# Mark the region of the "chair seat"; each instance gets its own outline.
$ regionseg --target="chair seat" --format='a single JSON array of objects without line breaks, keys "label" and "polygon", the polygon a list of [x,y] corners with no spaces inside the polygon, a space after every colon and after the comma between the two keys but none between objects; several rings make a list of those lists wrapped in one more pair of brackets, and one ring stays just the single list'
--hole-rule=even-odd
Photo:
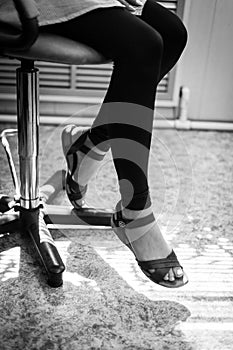
[{"label": "chair seat", "polygon": [[75,65],[96,64],[101,64],[106,63],[111,61],[105,59],[103,56],[93,49],[83,44],[61,36],[53,34],[44,33],[40,33],[37,39],[33,45],[28,50],[24,51],[9,51],[11,50],[4,51],[4,55],[14,58],[21,59],[27,59],[37,61],[42,61],[60,63]]}]

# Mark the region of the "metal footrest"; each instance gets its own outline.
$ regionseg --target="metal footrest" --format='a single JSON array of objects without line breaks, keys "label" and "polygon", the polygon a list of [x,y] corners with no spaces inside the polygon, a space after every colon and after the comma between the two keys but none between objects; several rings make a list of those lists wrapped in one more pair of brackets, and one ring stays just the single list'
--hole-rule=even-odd
[{"label": "metal footrest", "polygon": [[62,285],[62,274],[65,269],[65,267],[55,245],[54,241],[48,229],[44,220],[44,214],[41,208],[37,208],[33,210],[24,209],[16,205],[12,208],[14,202],[12,198],[4,195],[0,197],[0,234],[8,233],[18,231],[24,232],[29,234],[34,244],[34,246],[47,273],[48,277],[48,284],[53,287],[58,287]]},{"label": "metal footrest", "polygon": [[78,228],[79,226],[83,226],[102,227],[107,227],[111,226],[112,210],[97,208],[83,208],[78,210],[71,207],[65,206],[45,205],[45,220],[46,224],[61,225],[65,229],[71,229]]}]

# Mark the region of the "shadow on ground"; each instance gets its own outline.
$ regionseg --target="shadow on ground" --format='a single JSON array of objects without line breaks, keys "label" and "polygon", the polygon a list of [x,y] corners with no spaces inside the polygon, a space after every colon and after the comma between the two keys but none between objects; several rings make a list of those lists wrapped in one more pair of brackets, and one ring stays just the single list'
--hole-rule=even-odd
[{"label": "shadow on ground", "polygon": [[60,349],[141,349],[191,349],[190,345],[182,338],[182,332],[175,330],[176,323],[186,320],[190,313],[187,308],[180,303],[167,300],[152,301],[130,287],[124,279],[100,257],[90,245],[84,245],[66,240],[60,233],[53,232],[60,251],[66,261],[67,270],[64,276],[64,286],[57,289],[52,289],[46,285],[46,277],[32,256],[34,255],[32,249],[28,247],[29,242],[27,237],[21,237],[17,234],[1,238],[1,264],[4,268],[1,284],[1,297],[0,344],[2,350],[15,349],[45,350]]}]

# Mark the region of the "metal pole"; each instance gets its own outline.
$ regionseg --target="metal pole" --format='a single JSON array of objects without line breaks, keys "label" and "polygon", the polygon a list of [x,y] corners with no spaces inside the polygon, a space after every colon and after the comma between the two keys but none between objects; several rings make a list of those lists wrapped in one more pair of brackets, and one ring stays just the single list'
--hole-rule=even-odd
[{"label": "metal pole", "polygon": [[33,61],[21,61],[21,67],[17,69],[17,94],[18,132],[18,148],[20,168],[20,204],[22,208],[29,209],[37,208],[39,205],[39,169],[38,164],[39,142],[39,108],[38,104],[39,99],[38,94],[39,89],[38,76],[38,69],[35,68]]}]

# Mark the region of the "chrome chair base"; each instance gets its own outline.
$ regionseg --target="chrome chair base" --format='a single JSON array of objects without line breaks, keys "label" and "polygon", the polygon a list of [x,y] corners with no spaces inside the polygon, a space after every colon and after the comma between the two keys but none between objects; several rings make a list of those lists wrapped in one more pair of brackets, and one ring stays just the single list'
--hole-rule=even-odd
[{"label": "chrome chair base", "polygon": [[[91,225],[101,228],[111,226],[112,210],[92,208],[83,208],[79,210],[73,209],[72,207],[58,206],[47,204],[56,194],[61,188],[61,182],[54,185],[53,176],[48,180],[46,184],[50,184],[51,191],[44,196],[43,189],[39,189],[39,101],[38,92],[39,88],[38,69],[34,67],[34,62],[30,60],[21,60],[21,67],[17,69],[17,116],[18,130],[12,129],[5,130],[1,133],[0,138],[6,152],[12,178],[15,189],[15,197],[11,198],[4,195],[0,195],[0,234],[8,233],[18,231],[27,233],[31,238],[40,259],[48,275],[48,284],[52,287],[59,287],[63,284],[62,276],[65,266],[60,256],[48,227],[59,228],[67,229],[72,228],[79,228],[83,225],[87,227]],[[12,155],[9,146],[8,137],[18,135],[19,173],[20,181],[18,181]],[[55,177],[59,174],[54,174]]]}]

